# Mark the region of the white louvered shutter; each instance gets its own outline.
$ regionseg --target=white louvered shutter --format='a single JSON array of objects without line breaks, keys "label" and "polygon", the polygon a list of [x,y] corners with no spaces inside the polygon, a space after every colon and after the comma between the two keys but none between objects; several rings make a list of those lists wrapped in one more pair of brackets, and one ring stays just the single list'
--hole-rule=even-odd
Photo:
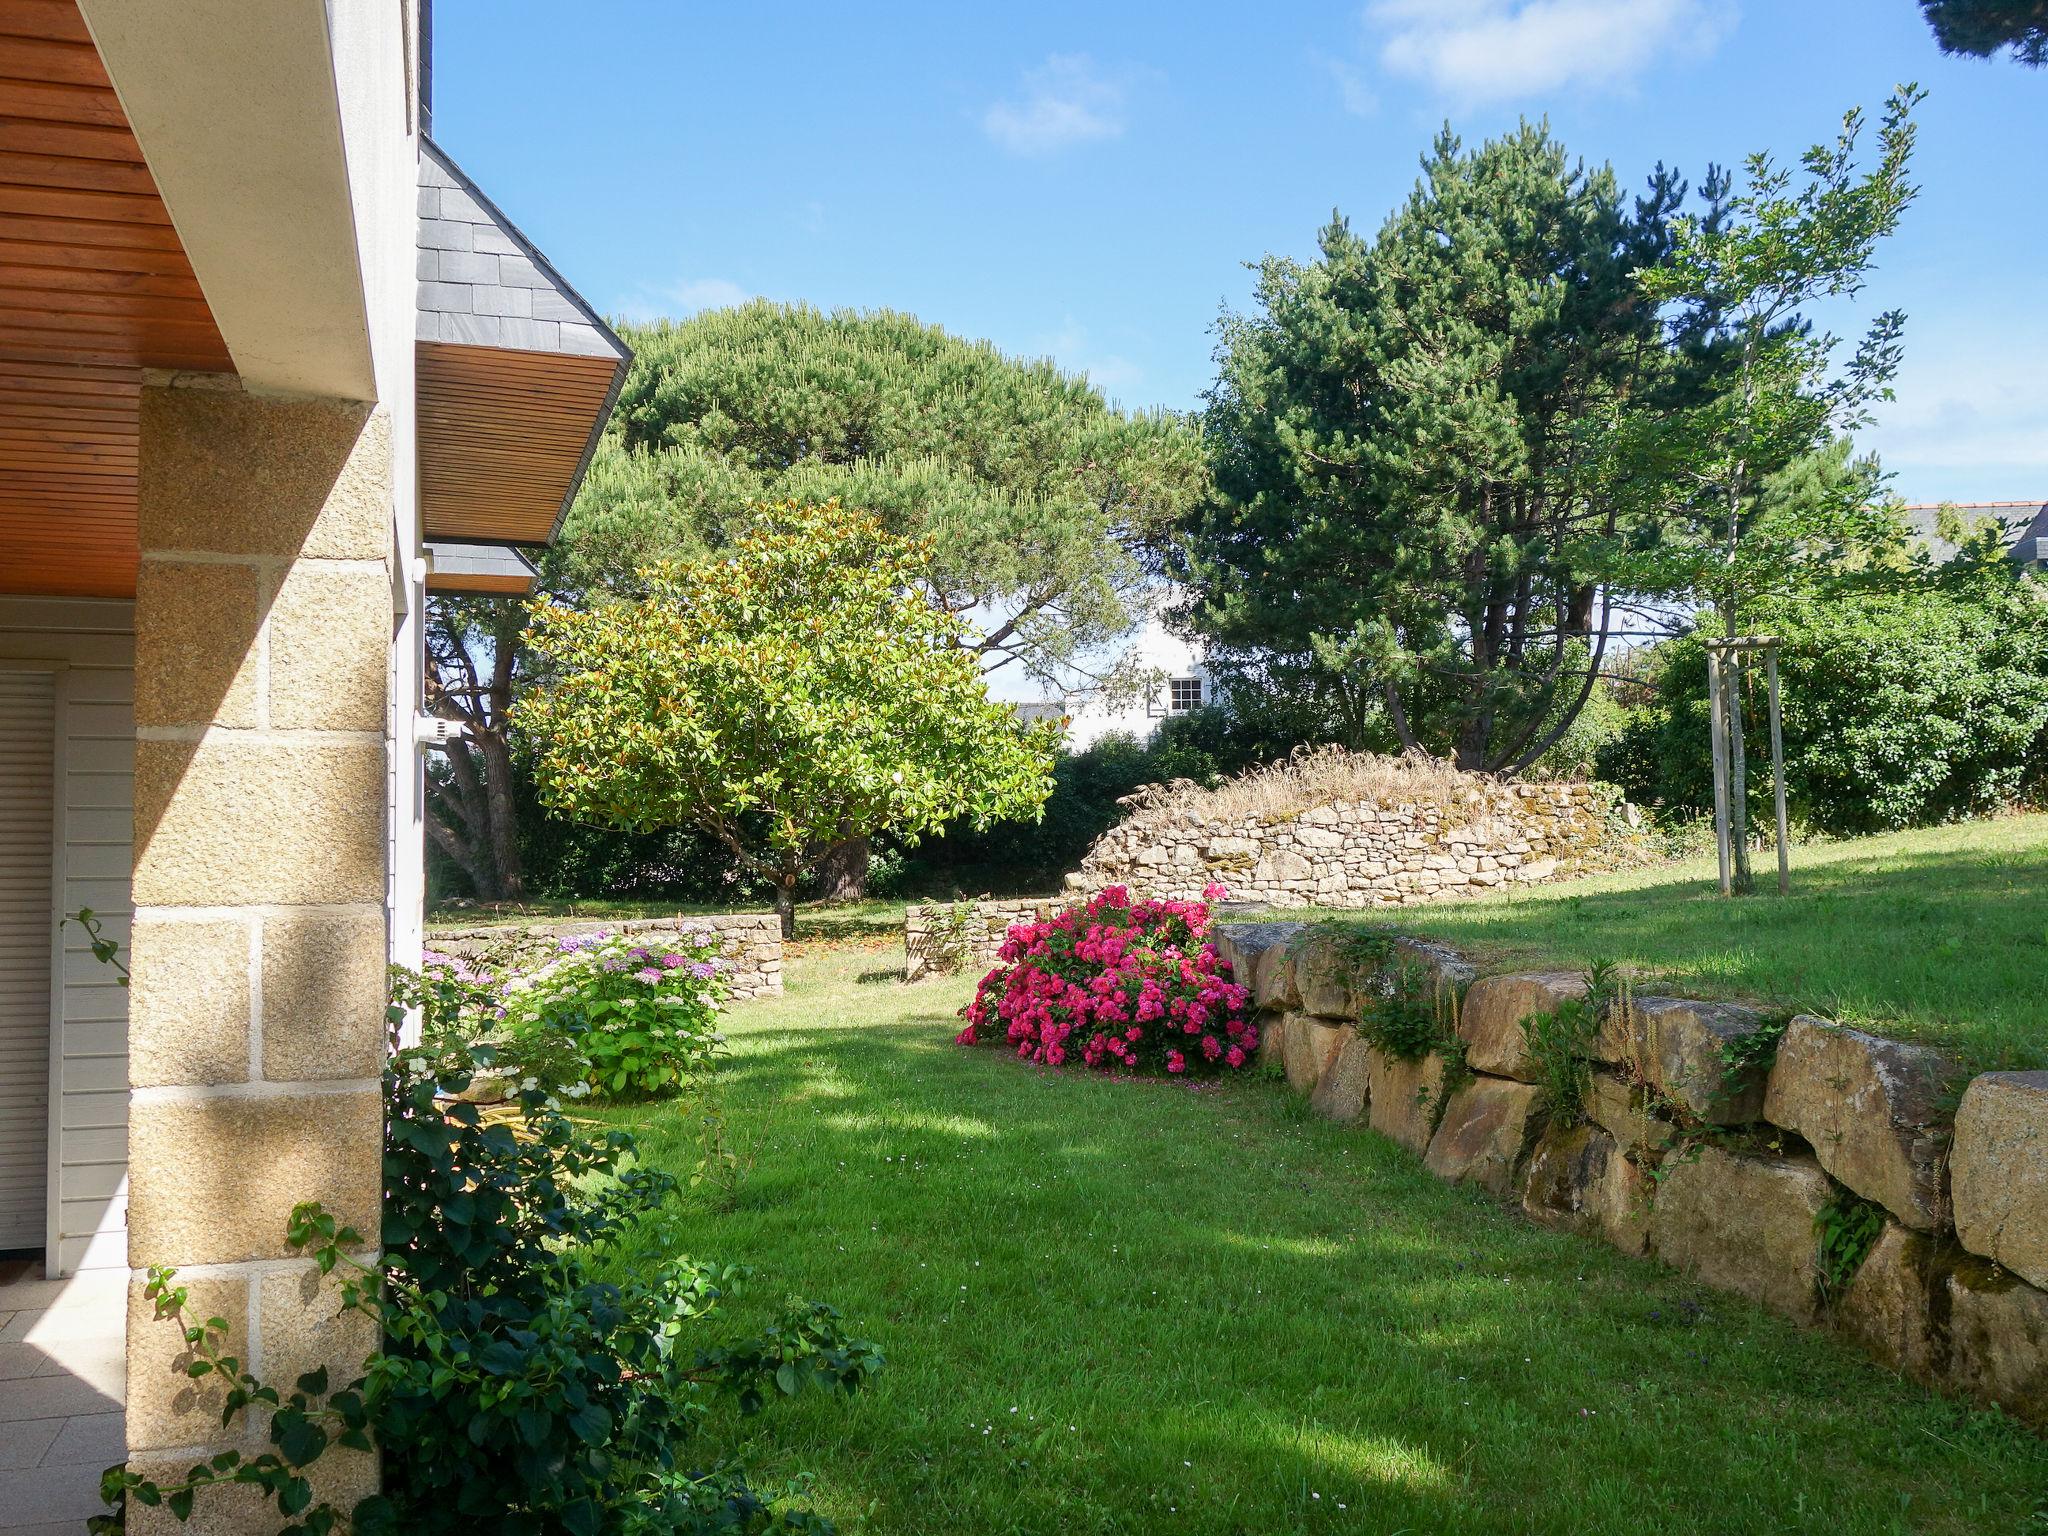
[{"label": "white louvered shutter", "polygon": [[54,805],[54,681],[52,673],[0,670],[0,1250],[42,1248],[46,1237],[49,1054],[51,1046],[52,853]]}]

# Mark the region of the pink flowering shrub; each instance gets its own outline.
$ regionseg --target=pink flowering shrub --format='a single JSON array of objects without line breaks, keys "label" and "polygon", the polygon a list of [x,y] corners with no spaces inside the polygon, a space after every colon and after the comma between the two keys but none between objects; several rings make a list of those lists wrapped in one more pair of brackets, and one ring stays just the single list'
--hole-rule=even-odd
[{"label": "pink flowering shrub", "polygon": [[981,981],[957,1039],[961,1044],[1001,1041],[1026,1060],[1056,1066],[1071,1062],[1103,1070],[1199,1074],[1243,1069],[1256,1056],[1258,1033],[1247,1017],[1247,989],[1232,980],[1230,968],[1207,940],[1209,909],[1197,901],[1137,901],[1120,885],[1046,920],[1013,925],[998,953],[999,963]]}]

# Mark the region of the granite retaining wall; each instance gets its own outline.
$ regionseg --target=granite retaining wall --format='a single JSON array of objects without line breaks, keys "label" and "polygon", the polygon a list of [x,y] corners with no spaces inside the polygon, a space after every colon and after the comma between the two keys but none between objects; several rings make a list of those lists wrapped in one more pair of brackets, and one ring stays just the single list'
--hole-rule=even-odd
[{"label": "granite retaining wall", "polygon": [[[1637,995],[1599,1007],[1583,1039],[1589,1086],[1579,1112],[1555,1114],[1526,1026],[1586,998],[1586,978],[1565,971],[1479,977],[1455,952],[1336,925],[1271,921],[1218,924],[1214,937],[1261,1011],[1261,1055],[1324,1117],[1362,1124],[1407,1146],[1439,1177],[1477,1184],[1538,1222],[1604,1241],[1853,1340],[1884,1364],[1936,1389],[1995,1403],[2036,1426],[2048,1426],[2048,1072],[1967,1074],[1951,1055],[1804,1015],[1785,1019],[1745,1004]],[[1417,1060],[1396,1060],[1359,1031],[1366,1010],[1393,985],[1427,989],[1445,1022],[1445,1048]],[[1877,1236],[1851,1275],[1825,1274],[1816,1223],[1848,1202],[1867,1202],[1882,1217]]]}]

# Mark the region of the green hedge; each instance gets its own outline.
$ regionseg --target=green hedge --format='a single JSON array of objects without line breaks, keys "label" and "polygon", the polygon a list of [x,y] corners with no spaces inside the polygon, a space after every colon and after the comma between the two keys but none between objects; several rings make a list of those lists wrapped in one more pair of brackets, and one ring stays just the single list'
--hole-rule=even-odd
[{"label": "green hedge", "polygon": [[[1746,628],[1779,635],[1787,786],[1796,818],[1818,832],[1857,835],[1958,820],[2039,798],[2048,775],[2048,586],[2007,570],[1953,572],[1932,586],[1903,590],[1870,590],[1823,602],[1754,610]],[[1678,816],[1703,814],[1712,807],[1705,655],[1699,632],[1658,645],[1652,675],[1654,696],[1599,753],[1600,776],[1622,785],[1632,798]],[[1762,675],[1758,668],[1745,696],[1753,818],[1769,817],[1768,735]]]}]

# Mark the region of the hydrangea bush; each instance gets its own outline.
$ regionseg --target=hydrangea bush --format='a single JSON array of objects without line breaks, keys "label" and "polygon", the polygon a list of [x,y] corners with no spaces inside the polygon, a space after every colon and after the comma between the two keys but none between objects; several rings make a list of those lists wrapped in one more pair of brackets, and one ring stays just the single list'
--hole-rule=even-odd
[{"label": "hydrangea bush", "polygon": [[623,935],[581,935],[562,938],[557,955],[536,969],[510,978],[505,987],[505,1033],[514,1040],[556,1037],[584,1061],[587,1086],[599,1096],[650,1096],[677,1091],[706,1067],[724,1042],[716,1027],[718,1005],[725,992],[725,966],[713,936],[664,931],[658,945],[648,946]]},{"label": "hydrangea bush", "polygon": [[962,1045],[1002,1039],[1023,1059],[1057,1067],[1072,1060],[1094,1069],[1197,1074],[1242,1070],[1257,1054],[1258,1032],[1247,1016],[1248,994],[1207,939],[1209,908],[1200,901],[1133,900],[1126,887],[1115,886],[1050,918],[1011,926],[994,968],[982,979],[957,1039]]}]

